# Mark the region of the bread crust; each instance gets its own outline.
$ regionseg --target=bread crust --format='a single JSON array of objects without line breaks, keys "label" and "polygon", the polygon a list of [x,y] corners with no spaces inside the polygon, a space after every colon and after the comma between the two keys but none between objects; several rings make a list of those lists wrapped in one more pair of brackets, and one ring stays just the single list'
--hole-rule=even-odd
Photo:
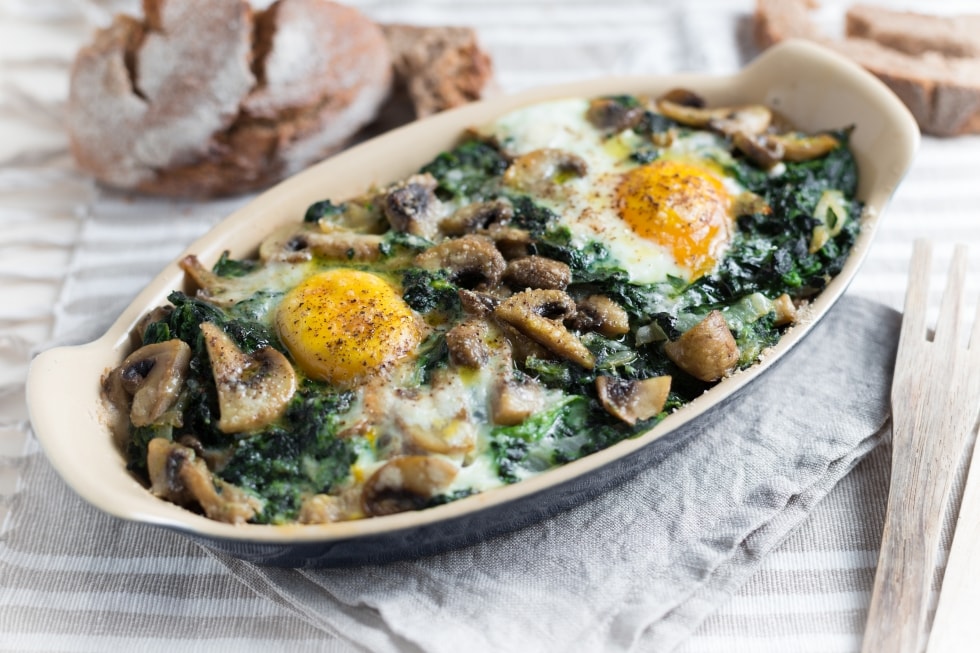
[{"label": "bread crust", "polygon": [[381,29],[354,9],[323,0],[280,0],[254,16],[246,0],[144,0],[144,22],[122,15],[79,52],[72,69],[68,109],[68,124],[72,150],[78,164],[108,186],[167,196],[210,197],[241,193],[264,188],[344,146],[376,113],[390,91],[392,81],[391,58]]}]

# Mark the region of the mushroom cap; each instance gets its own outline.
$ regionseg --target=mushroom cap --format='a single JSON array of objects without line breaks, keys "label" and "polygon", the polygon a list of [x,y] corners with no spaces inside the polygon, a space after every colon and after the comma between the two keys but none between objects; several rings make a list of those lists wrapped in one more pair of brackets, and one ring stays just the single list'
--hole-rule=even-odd
[{"label": "mushroom cap", "polygon": [[222,432],[235,433],[253,430],[267,425],[277,419],[283,414],[297,387],[297,379],[291,364],[282,353],[271,347],[264,347],[250,354],[243,353],[229,336],[216,325],[205,321],[201,326],[217,389],[220,415],[217,426]]}]

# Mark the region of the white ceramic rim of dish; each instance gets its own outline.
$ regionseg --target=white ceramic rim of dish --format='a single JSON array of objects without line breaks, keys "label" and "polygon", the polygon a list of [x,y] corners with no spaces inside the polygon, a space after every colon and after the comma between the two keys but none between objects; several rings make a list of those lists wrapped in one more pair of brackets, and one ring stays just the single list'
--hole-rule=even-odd
[{"label": "white ceramic rim of dish", "polygon": [[[629,93],[659,93],[678,86],[694,89],[713,105],[764,102],[789,118],[800,130],[812,130],[857,125],[852,140],[861,176],[859,195],[869,208],[864,227],[843,270],[812,304],[811,315],[822,316],[838,299],[865,258],[883,209],[908,169],[919,143],[919,132],[910,113],[880,81],[843,57],[810,42],[788,41],[766,51],[738,73],[728,76],[689,74],[603,78],[535,89],[464,106],[403,127],[336,155],[266,191],[187,248],[184,253],[195,253],[208,265],[228,248],[235,258],[250,254],[264,235],[280,224],[300,219],[309,203],[327,197],[339,200],[365,190],[370,184],[391,182],[410,173],[455,142],[466,127],[483,124],[514,107],[550,99]],[[155,497],[126,470],[123,457],[112,442],[97,382],[105,371],[118,364],[130,348],[129,332],[147,310],[163,303],[170,290],[184,286],[184,276],[174,260],[146,287],[101,338],[85,345],[53,348],[38,355],[32,363],[27,386],[27,399],[34,431],[52,465],[73,490],[95,507],[121,518],[170,528],[209,538],[272,543],[330,542],[417,528],[514,501],[576,478],[645,447],[672,430],[695,419],[761,374],[768,365],[757,365],[722,381],[716,388],[645,433],[532,478],[426,510],[360,520],[319,525],[234,525],[213,521]],[[771,360],[789,349],[807,333],[814,322],[805,321],[791,329],[766,357]],[[342,180],[357,169],[360,188]]]}]

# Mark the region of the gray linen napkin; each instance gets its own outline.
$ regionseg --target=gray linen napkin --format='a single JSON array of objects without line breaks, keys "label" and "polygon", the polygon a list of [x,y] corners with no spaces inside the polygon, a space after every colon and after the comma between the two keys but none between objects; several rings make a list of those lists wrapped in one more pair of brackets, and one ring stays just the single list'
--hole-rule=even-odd
[{"label": "gray linen napkin", "polygon": [[862,299],[846,297],[790,357],[724,410],[691,428],[690,435],[638,476],[597,499],[540,524],[468,548],[420,560],[348,570],[293,570],[264,568],[217,555],[240,580],[258,592],[293,609],[307,622],[338,638],[373,651],[589,651],[670,650],[751,574],[761,558],[789,533],[842,476],[884,437],[899,315],[893,310]]}]

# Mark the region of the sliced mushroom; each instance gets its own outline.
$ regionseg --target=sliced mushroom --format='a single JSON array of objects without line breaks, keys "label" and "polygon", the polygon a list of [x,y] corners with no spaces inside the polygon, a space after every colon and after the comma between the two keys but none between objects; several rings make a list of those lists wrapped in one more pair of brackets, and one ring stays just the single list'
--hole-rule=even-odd
[{"label": "sliced mushroom", "polygon": [[301,524],[320,524],[357,519],[364,516],[361,505],[359,488],[351,488],[336,495],[318,494],[305,498],[301,504],[298,519]]},{"label": "sliced mushroom", "polygon": [[451,362],[455,365],[463,367],[478,368],[487,362],[490,355],[490,349],[486,341],[488,333],[488,326],[486,322],[476,319],[468,319],[451,328],[445,336]]},{"label": "sliced mushroom", "polygon": [[436,496],[447,489],[457,475],[457,467],[448,460],[433,456],[403,456],[391,460],[378,469],[364,484],[362,496],[362,506],[365,513],[371,516],[379,516],[423,508]]},{"label": "sliced mushroom", "polygon": [[486,293],[473,291],[462,288],[458,290],[458,295],[464,312],[475,317],[485,318],[491,315],[493,311],[502,299]]},{"label": "sliced mushroom", "polygon": [[115,402],[120,401],[123,395],[113,391],[113,387],[120,388],[132,399],[129,410],[130,422],[136,427],[148,426],[156,423],[174,406],[186,378],[191,356],[190,346],[177,338],[163,342],[145,345],[128,356],[121,365],[110,373],[106,386],[110,397]]},{"label": "sliced mushroom", "polygon": [[526,257],[513,260],[508,263],[501,279],[511,288],[515,290],[522,290],[530,288],[539,289],[551,289],[564,290],[571,281],[571,269],[567,264],[556,260],[536,255]]},{"label": "sliced mushroom", "polygon": [[427,269],[444,269],[450,271],[450,280],[458,286],[468,289],[486,290],[499,284],[501,277],[506,266],[506,262],[491,240],[483,236],[468,234],[459,238],[446,240],[418,254],[415,259],[415,266]]},{"label": "sliced mushroom", "polygon": [[431,174],[426,173],[412,176],[389,189],[382,199],[385,216],[394,230],[430,239],[436,235],[440,219],[444,216],[444,209],[435,194],[438,182]]},{"label": "sliced mushroom", "polygon": [[496,319],[510,326],[556,355],[574,362],[588,369],[593,369],[595,362],[594,356],[582,342],[564,326],[563,321],[572,317],[576,310],[574,300],[562,291],[550,289],[533,289],[518,293],[506,299],[495,309],[493,314]]},{"label": "sliced mushroom", "polygon": [[[389,225],[377,200],[375,192],[369,192],[363,195],[350,199],[338,205],[328,200],[312,204],[307,210],[307,215],[303,222],[314,222],[311,217],[311,212],[314,216],[319,215],[315,222],[324,232],[339,228],[359,233],[381,234],[388,230]],[[328,211],[316,210],[325,203],[332,208]]]},{"label": "sliced mushroom", "polygon": [[718,380],[733,370],[738,361],[739,355],[738,346],[720,310],[713,310],[699,323],[684,333],[675,341],[666,343],[663,348],[667,356],[682,370],[703,381],[709,382]]},{"label": "sliced mushroom", "polygon": [[751,161],[758,166],[767,170],[772,168],[783,160],[785,153],[783,146],[777,141],[760,135],[755,136],[739,131],[732,135],[732,144]]},{"label": "sliced mushroom", "polygon": [[173,311],[174,307],[170,304],[166,304],[154,308],[143,316],[139,321],[134,329],[134,333],[138,338],[141,345],[144,341],[147,328],[152,324],[161,321],[166,320]]},{"label": "sliced mushroom", "polygon": [[671,376],[661,376],[638,380],[631,380],[608,376],[597,376],[596,387],[600,402],[607,412],[630,425],[651,418],[662,411],[668,397],[671,383]]},{"label": "sliced mushroom", "polygon": [[532,241],[531,235],[527,230],[498,223],[493,223],[486,229],[479,231],[483,235],[489,237],[506,260],[510,260],[527,256],[529,255]]},{"label": "sliced mushroom", "polygon": [[471,422],[464,419],[452,419],[435,429],[432,425],[420,426],[408,423],[404,420],[396,418],[396,422],[403,433],[403,447],[407,453],[434,454],[453,455],[470,453],[476,448],[477,434],[476,426]]},{"label": "sliced mushroom", "polygon": [[504,173],[503,180],[505,185],[520,192],[531,193],[543,196],[560,196],[559,185],[572,178],[584,176],[587,172],[587,163],[583,158],[573,153],[555,148],[542,148],[517,157]]},{"label": "sliced mushroom", "polygon": [[263,262],[277,261],[295,263],[311,260],[315,254],[326,258],[367,262],[374,261],[380,258],[383,237],[377,234],[361,233],[330,225],[326,231],[306,224],[299,225],[287,225],[275,231],[260,244],[259,257]]},{"label": "sliced mushroom", "polygon": [[264,347],[250,354],[243,353],[232,339],[213,323],[203,322],[201,326],[217,389],[220,415],[217,425],[222,432],[233,433],[248,431],[263,427],[281,416],[296,390],[297,380],[292,366],[283,354],[271,347]]},{"label": "sliced mushroom", "polygon": [[512,360],[522,364],[526,363],[527,359],[531,357],[543,360],[554,359],[554,354],[547,348],[510,324],[498,319],[496,323],[509,346]]},{"label": "sliced mushroom", "polygon": [[764,105],[751,105],[732,107],[704,108],[682,104],[666,99],[661,99],[657,104],[658,111],[667,117],[686,126],[711,129],[727,135],[743,132],[748,135],[757,135],[763,133],[772,122],[772,112]]},{"label": "sliced mushroom", "polygon": [[229,279],[216,274],[202,264],[196,255],[191,254],[184,257],[178,262],[179,266],[195,284],[198,288],[196,296],[216,305],[230,305],[234,303],[235,299],[224,299],[220,296],[227,292],[234,283],[229,283]]},{"label": "sliced mushroom", "polygon": [[193,449],[162,438],[154,438],[148,443],[147,458],[147,467],[153,494],[182,506],[199,505],[209,519],[236,524],[246,523],[261,509],[261,502],[237,487],[211,474],[204,461],[197,457]]},{"label": "sliced mushroom", "polygon": [[458,236],[468,233],[472,233],[489,228],[491,225],[504,224],[511,220],[514,213],[512,204],[503,198],[489,201],[472,203],[462,207],[439,223],[439,230],[448,236]]},{"label": "sliced mushroom", "polygon": [[577,303],[577,310],[571,325],[579,331],[595,331],[606,337],[612,338],[628,333],[630,329],[628,314],[620,305],[605,295],[591,295]]},{"label": "sliced mushroom", "polygon": [[807,161],[823,157],[840,146],[838,139],[829,134],[803,135],[795,133],[789,133],[778,135],[769,135],[768,140],[778,143],[783,149],[783,160],[793,162]]},{"label": "sliced mushroom", "polygon": [[518,380],[509,377],[499,379],[493,386],[490,399],[490,419],[493,424],[507,426],[520,424],[543,407],[543,395],[541,386],[535,381],[529,378]]},{"label": "sliced mushroom", "polygon": [[658,101],[667,101],[681,106],[697,108],[702,108],[706,106],[706,102],[704,98],[695,92],[685,88],[674,88],[658,98]]},{"label": "sliced mushroom", "polygon": [[600,129],[618,132],[633,128],[643,119],[644,109],[639,106],[627,106],[613,98],[598,98],[590,101],[586,116],[590,123]]},{"label": "sliced mushroom", "polygon": [[784,293],[773,301],[773,309],[775,313],[775,318],[774,325],[781,326],[794,323],[797,318],[797,309],[791,298],[788,294]]}]

